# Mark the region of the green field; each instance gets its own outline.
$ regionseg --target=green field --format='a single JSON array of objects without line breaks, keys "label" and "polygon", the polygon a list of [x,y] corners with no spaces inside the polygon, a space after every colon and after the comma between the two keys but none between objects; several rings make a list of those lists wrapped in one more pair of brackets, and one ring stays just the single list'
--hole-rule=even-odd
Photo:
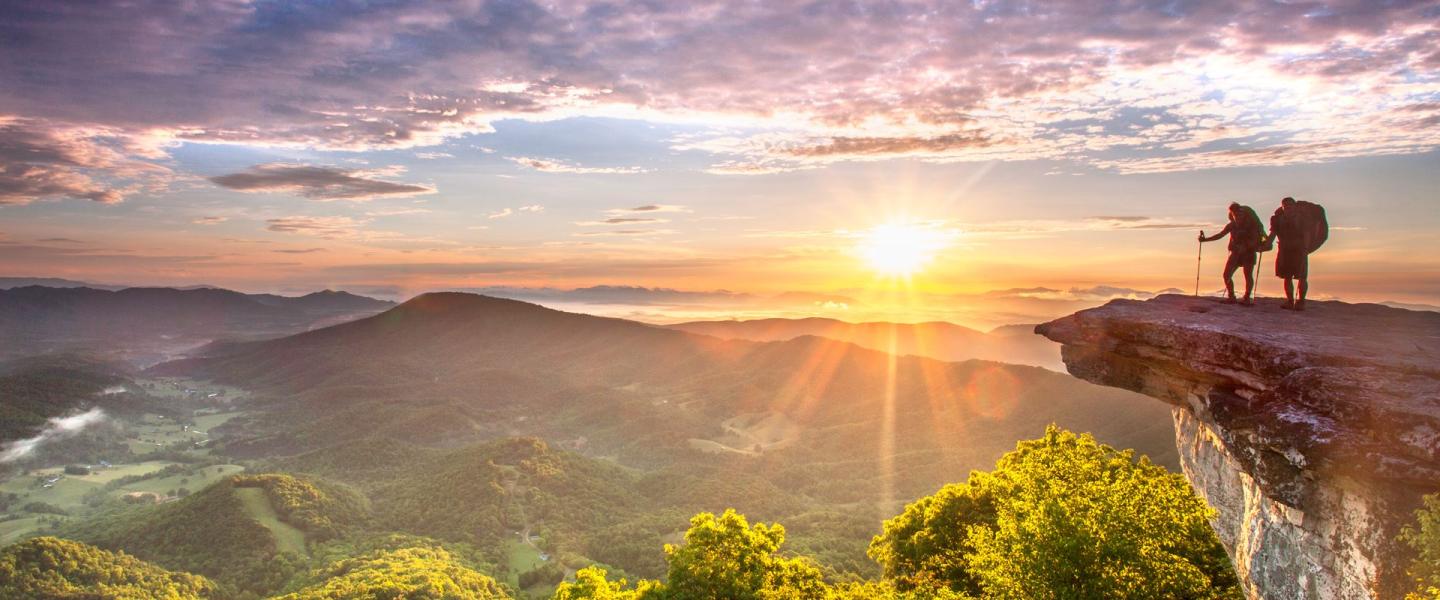
[{"label": "green field", "polygon": [[103,484],[67,476],[48,489],[34,484],[35,477],[18,476],[0,484],[0,492],[15,493],[20,499],[19,505],[31,502],[43,502],[59,507],[68,511],[83,507],[83,498],[86,493],[98,488]]},{"label": "green field", "polygon": [[540,560],[540,550],[518,539],[509,539],[506,543],[505,551],[506,565],[508,569],[507,578],[510,584],[518,588],[518,574],[533,570],[544,564],[544,561]]},{"label": "green field", "polygon": [[[46,517],[38,516],[30,516],[0,522],[0,546],[8,545],[30,537],[36,533],[42,526],[41,519]],[[70,520],[66,517],[59,517],[64,520]]]},{"label": "green field", "polygon": [[290,552],[303,556],[307,556],[304,533],[279,519],[263,488],[245,487],[234,490],[251,516],[272,532],[277,540],[277,549],[282,552]]},{"label": "green field", "polygon": [[224,477],[236,474],[243,471],[243,467],[236,465],[216,465],[204,467],[196,474],[182,474],[144,480],[123,486],[116,490],[117,496],[129,492],[152,492],[163,495],[183,487],[193,491],[197,491]]},{"label": "green field", "polygon": [[144,390],[151,395],[166,398],[187,398],[186,389],[195,390],[198,394],[191,394],[189,398],[203,397],[213,392],[223,392],[224,398],[232,400],[242,398],[247,394],[241,388],[194,380],[179,378],[160,378],[158,379],[137,379],[136,383],[141,385]]},{"label": "green field", "polygon": [[232,412],[215,413],[196,415],[194,418],[195,424],[194,429],[198,429],[202,434],[208,435],[210,430],[227,422],[236,416],[243,414],[239,411],[230,411]]},{"label": "green field", "polygon": [[[115,465],[111,467],[101,467],[95,468],[90,475],[66,475],[66,479],[98,484],[104,484],[119,478],[156,472],[175,463],[171,461],[146,461],[138,463]],[[51,468],[34,470],[34,473],[42,475],[51,475],[63,473],[63,467],[53,467]]]},{"label": "green field", "polygon": [[[60,474],[64,468],[58,467],[35,470],[34,475],[14,477],[0,484],[0,492],[13,493],[20,497],[20,504],[31,502],[44,502],[72,512],[85,510],[83,499],[86,493],[102,488],[108,483],[122,477],[155,473],[177,463],[170,461],[146,461],[141,463],[120,465],[108,468],[101,468],[88,475],[66,475],[49,489],[35,484],[36,478]],[[111,495],[117,497],[129,492],[153,492],[163,496],[182,487],[197,491],[224,477],[243,471],[243,467],[236,465],[216,465],[200,468],[195,474],[182,474],[148,479],[124,485],[112,491]]]}]

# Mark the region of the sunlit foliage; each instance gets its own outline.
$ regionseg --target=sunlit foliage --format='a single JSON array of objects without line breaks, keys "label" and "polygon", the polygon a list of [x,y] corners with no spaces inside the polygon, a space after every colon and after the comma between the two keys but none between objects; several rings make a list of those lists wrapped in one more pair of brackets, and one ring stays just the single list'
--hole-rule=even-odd
[{"label": "sunlit foliage", "polygon": [[966,483],[949,485],[933,496],[919,500],[885,523],[884,532],[871,543],[871,554],[901,589],[940,587],[993,598],[1239,598],[1234,572],[1208,523],[1212,511],[1191,490],[1184,479],[1127,452],[1100,444],[1088,435],[1077,435],[1051,426],[1042,439],[1023,442],[999,460],[993,473],[974,472]]},{"label": "sunlit foliage", "polygon": [[204,577],[183,573],[171,572],[122,553],[114,553],[81,543],[42,536],[0,550],[0,598],[60,598],[122,600],[184,600],[210,598],[216,593],[216,586]]},{"label": "sunlit foliage", "polygon": [[711,513],[702,513],[693,517],[683,545],[665,547],[668,570],[667,584],[642,579],[634,589],[625,589],[624,582],[607,582],[604,570],[594,567],[583,570],[575,583],[562,584],[553,597],[562,600],[601,599],[608,600],[651,599],[698,600],[726,599],[733,600],[824,599],[830,591],[816,567],[803,559],[782,557],[776,553],[784,540],[784,528],[778,524],[749,524],[743,516],[730,510],[717,517]]},{"label": "sunlit foliage", "polygon": [[1407,600],[1440,600],[1440,494],[1433,494],[1425,497],[1423,507],[1416,512],[1416,523],[1407,527],[1402,531],[1401,539],[1417,552],[1417,556],[1410,566],[1409,573],[1416,581],[1417,589],[1407,596]]},{"label": "sunlit foliage", "polygon": [[275,600],[356,600],[380,598],[400,598],[418,600],[463,598],[473,600],[494,600],[508,597],[495,580],[461,564],[446,550],[436,547],[413,547],[394,550],[386,550],[355,558],[338,561],[309,575],[312,585],[290,594],[280,596]]}]

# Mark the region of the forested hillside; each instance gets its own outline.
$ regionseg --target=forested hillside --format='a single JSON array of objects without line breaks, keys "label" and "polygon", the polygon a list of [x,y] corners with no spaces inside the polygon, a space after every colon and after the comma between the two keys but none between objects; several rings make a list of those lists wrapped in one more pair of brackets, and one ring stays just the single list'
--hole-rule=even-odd
[{"label": "forested hillside", "polygon": [[49,537],[40,537],[0,549],[0,597],[18,599],[73,599],[92,598],[111,600],[145,600],[157,598],[172,600],[195,600],[219,597],[215,585],[203,577],[184,573],[172,572],[121,553],[114,553],[81,543]]}]

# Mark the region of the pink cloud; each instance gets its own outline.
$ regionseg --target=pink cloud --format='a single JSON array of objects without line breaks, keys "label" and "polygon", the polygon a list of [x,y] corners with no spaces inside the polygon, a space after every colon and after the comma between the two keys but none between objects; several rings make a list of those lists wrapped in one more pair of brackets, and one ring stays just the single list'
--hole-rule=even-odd
[{"label": "pink cloud", "polygon": [[[1396,109],[1440,98],[1440,1],[1383,3],[1349,0],[1322,4],[1239,0],[1161,4],[1065,1],[1043,3],[916,1],[885,3],[666,3],[518,2],[355,4],[217,2],[195,5],[155,1],[123,4],[12,3],[1,18],[0,111],[61,129],[103,130],[130,159],[158,157],[167,143],[187,141],[355,150],[426,147],[466,133],[488,132],[499,118],[552,119],[591,114],[687,120],[738,120],[768,133],[724,141],[713,137],[685,144],[715,154],[711,172],[745,174],[782,172],[836,162],[904,156],[937,161],[1057,158],[1118,165],[1100,152],[1126,148],[1136,161],[1161,161],[1181,169],[1431,150],[1440,146],[1440,132],[1424,114],[1405,120],[1388,117]],[[54,195],[113,201],[124,192],[71,165],[4,157],[3,188],[10,204]],[[1064,131],[1066,122],[1112,120],[1124,107],[1161,110],[1177,129],[1086,135]],[[1239,138],[1215,132],[1270,132],[1263,146],[1304,147],[1358,138],[1324,151],[1223,154]],[[638,170],[520,157],[521,164],[548,173],[626,173]]]}]

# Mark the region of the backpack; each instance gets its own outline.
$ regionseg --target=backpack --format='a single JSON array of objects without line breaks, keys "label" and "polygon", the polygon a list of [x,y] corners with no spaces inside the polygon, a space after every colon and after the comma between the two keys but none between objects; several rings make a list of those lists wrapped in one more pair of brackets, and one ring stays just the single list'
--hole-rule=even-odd
[{"label": "backpack", "polygon": [[1264,225],[1256,213],[1251,207],[1242,205],[1233,224],[1232,235],[1241,242],[1239,248],[1254,251],[1259,249],[1266,237]]},{"label": "backpack", "polygon": [[1321,205],[1306,201],[1297,201],[1296,206],[1301,226],[1305,233],[1308,244],[1307,253],[1312,253],[1319,249],[1328,239],[1329,226],[1325,211]]}]

